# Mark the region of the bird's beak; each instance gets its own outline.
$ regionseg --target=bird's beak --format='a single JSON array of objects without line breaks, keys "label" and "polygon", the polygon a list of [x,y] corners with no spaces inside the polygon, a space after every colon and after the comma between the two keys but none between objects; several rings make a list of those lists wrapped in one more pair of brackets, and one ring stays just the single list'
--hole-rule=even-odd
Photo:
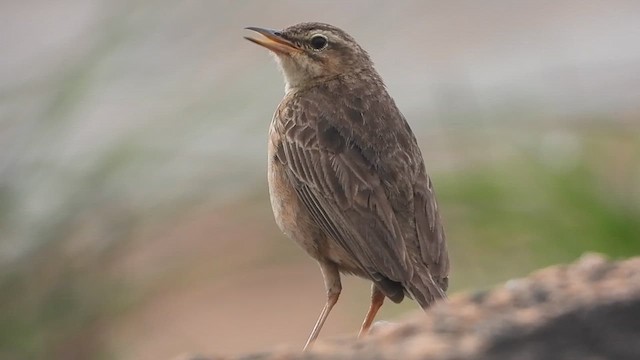
[{"label": "bird's beak", "polygon": [[276,53],[283,54],[291,54],[295,52],[299,52],[301,50],[289,41],[281,37],[276,30],[265,29],[256,27],[246,27],[245,29],[254,31],[263,36],[259,39],[256,39],[244,36],[244,38],[252,42],[262,46]]}]

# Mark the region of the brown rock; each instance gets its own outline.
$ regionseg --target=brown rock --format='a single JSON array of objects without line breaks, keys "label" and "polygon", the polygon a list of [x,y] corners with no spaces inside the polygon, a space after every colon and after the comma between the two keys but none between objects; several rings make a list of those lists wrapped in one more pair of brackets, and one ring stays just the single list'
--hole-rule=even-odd
[{"label": "brown rock", "polygon": [[521,359],[525,360],[560,359],[640,359],[640,257],[614,263],[597,254],[587,254],[573,264],[556,266],[537,271],[526,278],[512,280],[490,291],[456,296],[403,323],[380,326],[363,340],[341,338],[317,343],[313,350],[304,354],[294,351],[245,355],[234,360],[373,359],[428,359],[432,360],[475,359]]}]

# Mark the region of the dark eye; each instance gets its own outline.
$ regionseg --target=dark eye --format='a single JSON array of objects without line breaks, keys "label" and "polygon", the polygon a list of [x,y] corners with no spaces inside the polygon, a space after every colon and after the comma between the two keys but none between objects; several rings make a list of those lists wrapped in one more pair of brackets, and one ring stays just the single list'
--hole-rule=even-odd
[{"label": "dark eye", "polygon": [[311,47],[316,50],[321,50],[325,48],[327,46],[328,42],[327,38],[323,35],[318,34],[313,36],[312,36],[310,40]]}]

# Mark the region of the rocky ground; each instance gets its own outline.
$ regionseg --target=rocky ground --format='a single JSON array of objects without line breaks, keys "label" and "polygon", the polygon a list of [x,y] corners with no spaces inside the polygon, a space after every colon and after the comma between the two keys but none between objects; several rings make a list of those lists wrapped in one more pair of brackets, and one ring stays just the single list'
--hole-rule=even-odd
[{"label": "rocky ground", "polygon": [[[435,306],[426,314],[417,314],[406,321],[395,324],[381,324],[365,339],[356,341],[352,338],[327,339],[317,343],[312,351],[301,354],[297,348],[278,349],[268,352],[237,357],[232,360],[357,359],[515,359],[640,359],[640,295],[640,257],[616,262],[595,254],[587,254],[573,264],[555,266],[540,270],[525,278],[512,280],[489,291],[454,296],[447,302]],[[186,359],[228,360],[232,358],[193,356]]]}]

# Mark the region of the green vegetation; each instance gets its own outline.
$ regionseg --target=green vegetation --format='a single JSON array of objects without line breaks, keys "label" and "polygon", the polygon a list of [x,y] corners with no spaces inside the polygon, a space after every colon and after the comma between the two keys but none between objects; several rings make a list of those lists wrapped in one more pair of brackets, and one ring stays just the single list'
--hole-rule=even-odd
[{"label": "green vegetation", "polygon": [[[601,252],[612,257],[625,257],[640,254],[640,205],[633,195],[637,181],[638,157],[632,156],[622,164],[593,163],[591,153],[606,150],[598,146],[589,145],[584,149],[575,162],[562,167],[550,166],[531,156],[526,156],[486,168],[481,167],[459,173],[440,176],[436,179],[438,194],[444,209],[453,260],[454,272],[452,284],[454,289],[483,287],[501,280],[524,274],[539,267],[573,260],[585,252]],[[598,173],[603,165],[637,170],[628,171],[629,178],[623,178],[622,174]],[[609,143],[619,144],[619,139],[609,139]],[[619,162],[614,157],[611,162]]]}]

